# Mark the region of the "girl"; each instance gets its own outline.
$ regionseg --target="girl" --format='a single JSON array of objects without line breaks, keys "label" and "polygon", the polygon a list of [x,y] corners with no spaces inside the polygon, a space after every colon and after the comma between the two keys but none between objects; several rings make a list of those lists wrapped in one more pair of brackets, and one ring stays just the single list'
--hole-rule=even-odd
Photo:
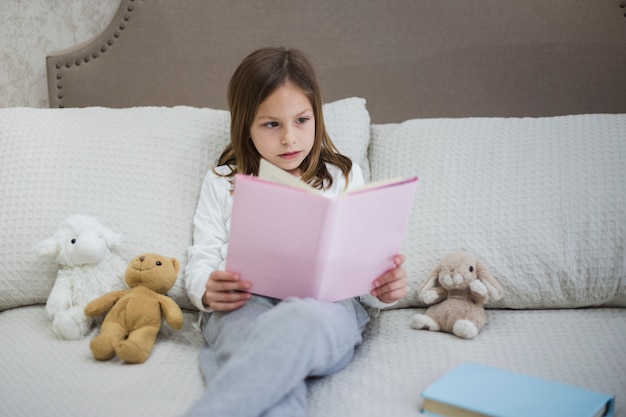
[{"label": "girl", "polygon": [[228,102],[231,115],[231,141],[220,157],[218,166],[206,174],[194,219],[194,244],[190,249],[185,275],[187,293],[192,301],[201,311],[201,327],[207,344],[200,354],[200,365],[207,382],[206,391],[188,412],[188,416],[229,416],[244,417],[306,416],[306,377],[323,376],[339,371],[350,362],[369,318],[361,302],[377,308],[405,297],[407,282],[403,255],[396,255],[395,267],[373,281],[371,294],[334,303],[295,298],[280,300],[254,295],[251,283],[240,279],[236,272],[224,270],[230,222],[235,173],[257,175],[261,157],[331,195],[340,194],[344,189],[363,185],[361,169],[338,151],[325,130],[320,92],[312,66],[298,50],[279,48],[266,48],[254,52],[244,59],[231,78],[228,88]]}]

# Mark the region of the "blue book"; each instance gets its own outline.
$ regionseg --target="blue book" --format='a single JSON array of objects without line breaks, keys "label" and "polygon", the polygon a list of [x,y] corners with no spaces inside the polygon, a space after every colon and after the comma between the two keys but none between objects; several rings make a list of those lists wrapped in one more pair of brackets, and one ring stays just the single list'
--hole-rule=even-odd
[{"label": "blue book", "polygon": [[475,363],[466,363],[450,371],[422,392],[423,402],[422,413],[427,416],[448,417],[609,417],[613,415],[615,406],[615,396],[546,380]]}]

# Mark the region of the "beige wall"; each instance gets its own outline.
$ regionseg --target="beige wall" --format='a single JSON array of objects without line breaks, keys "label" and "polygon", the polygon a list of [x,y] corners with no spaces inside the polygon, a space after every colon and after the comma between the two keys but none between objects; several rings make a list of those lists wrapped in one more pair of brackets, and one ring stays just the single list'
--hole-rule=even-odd
[{"label": "beige wall", "polygon": [[85,41],[102,31],[110,21],[118,7],[121,0],[1,0],[0,5],[0,107],[24,106],[29,107],[48,107],[48,102],[45,63],[45,58],[48,53],[67,48]]}]

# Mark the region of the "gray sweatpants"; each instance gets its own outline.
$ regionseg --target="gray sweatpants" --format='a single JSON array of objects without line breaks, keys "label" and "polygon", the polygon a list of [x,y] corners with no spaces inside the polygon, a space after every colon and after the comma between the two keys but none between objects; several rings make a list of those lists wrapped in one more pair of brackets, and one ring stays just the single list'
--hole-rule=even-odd
[{"label": "gray sweatpants", "polygon": [[202,396],[185,416],[253,417],[306,416],[306,378],[310,376],[326,376],[343,369],[352,359],[355,347],[363,340],[361,334],[369,318],[365,310],[357,300],[350,299],[335,303],[330,303],[307,299],[290,298],[282,301],[254,295],[242,308],[226,313],[217,312],[203,313],[202,330],[207,343],[200,353],[200,366],[208,386]]}]

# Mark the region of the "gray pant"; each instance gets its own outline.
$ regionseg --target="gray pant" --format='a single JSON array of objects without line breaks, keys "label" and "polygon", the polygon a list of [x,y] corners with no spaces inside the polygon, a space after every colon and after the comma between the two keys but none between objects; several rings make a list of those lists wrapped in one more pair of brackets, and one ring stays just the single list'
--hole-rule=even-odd
[{"label": "gray pant", "polygon": [[357,300],[350,299],[335,303],[329,303],[306,299],[291,298],[281,301],[254,295],[242,308],[226,313],[216,312],[203,314],[202,328],[207,344],[200,353],[200,365],[207,384],[206,391],[185,416],[253,417],[306,416],[306,378],[310,376],[325,376],[341,370],[351,361],[355,348],[362,340],[361,334],[368,320],[368,314]]}]

